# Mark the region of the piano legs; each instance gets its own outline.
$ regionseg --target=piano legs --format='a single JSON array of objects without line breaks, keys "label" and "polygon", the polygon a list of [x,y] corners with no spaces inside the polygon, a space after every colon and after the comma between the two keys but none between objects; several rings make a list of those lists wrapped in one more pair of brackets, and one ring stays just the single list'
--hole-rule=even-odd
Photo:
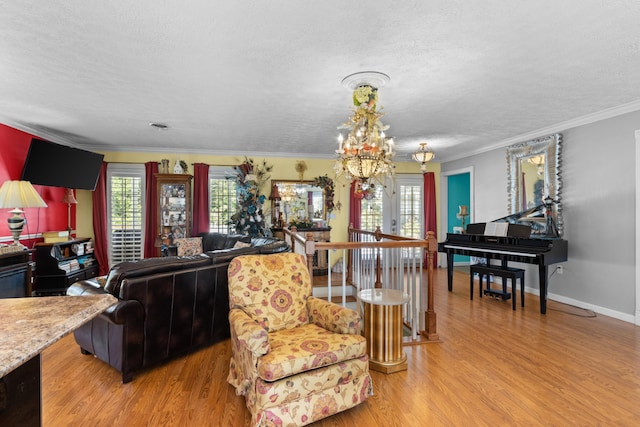
[{"label": "piano legs", "polygon": [[[538,259],[538,272],[539,276],[540,298],[540,313],[546,314],[547,287],[548,287],[547,281],[548,275],[548,267],[542,259]],[[453,263],[454,253],[451,251],[447,251],[447,283],[449,292],[452,292],[453,276]],[[502,264],[506,267],[507,261],[503,259]]]},{"label": "piano legs", "polygon": [[448,291],[450,292],[452,291],[453,273],[453,262],[454,256],[453,252],[449,251],[447,251],[447,262],[448,284]]},{"label": "piano legs", "polygon": [[546,314],[547,287],[548,270],[548,266],[542,262],[538,265],[539,277],[540,299],[540,311],[542,314]]}]

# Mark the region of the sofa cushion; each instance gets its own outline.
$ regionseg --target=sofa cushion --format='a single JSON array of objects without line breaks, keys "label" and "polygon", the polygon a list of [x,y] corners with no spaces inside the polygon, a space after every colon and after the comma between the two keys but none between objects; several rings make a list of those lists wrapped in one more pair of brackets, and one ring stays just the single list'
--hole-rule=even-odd
[{"label": "sofa cushion", "polygon": [[[370,393],[371,384],[368,374],[369,357],[365,355],[358,358],[349,360],[288,377],[283,381],[266,381],[260,377],[256,379],[256,390],[257,406],[270,408],[288,404],[294,404],[290,411],[295,413],[295,409],[303,411],[304,406],[314,407],[312,401],[318,399],[318,391],[334,390],[328,393],[335,397],[336,403],[346,399],[346,407],[356,399],[363,401]],[[349,393],[344,393],[344,387],[352,384],[357,384],[359,393],[355,394]],[[324,408],[325,404],[319,403],[319,408]],[[309,415],[312,411],[301,412]]]},{"label": "sofa cushion", "polygon": [[177,256],[187,256],[200,254],[203,252],[202,241],[202,237],[194,237],[190,238],[180,238],[174,239],[174,243],[177,248]]},{"label": "sofa cushion", "polygon": [[115,296],[119,296],[120,292],[120,286],[123,279],[130,278],[176,270],[180,270],[198,267],[208,265],[212,263],[211,258],[203,254],[182,257],[174,256],[142,259],[137,261],[128,261],[117,264],[111,268],[104,286],[105,290]]},{"label": "sofa cushion", "polygon": [[222,249],[227,249],[234,248],[235,244],[239,242],[244,243],[250,244],[251,242],[251,237],[247,235],[232,234],[228,235],[227,235],[224,248]]},{"label": "sofa cushion", "polygon": [[284,252],[289,252],[291,248],[289,244],[285,240],[269,237],[255,237],[251,239],[251,245],[258,248],[260,254],[270,254]]},{"label": "sofa cushion", "polygon": [[246,247],[247,248],[225,249],[204,252],[205,254],[212,259],[214,265],[220,263],[227,263],[237,256],[241,255],[252,254],[257,254],[258,252],[256,248],[250,247]]},{"label": "sofa cushion", "polygon": [[229,249],[233,247],[238,240],[246,243],[251,243],[251,237],[237,234],[226,234],[214,232],[207,232],[199,234],[202,238],[203,252],[225,249]]},{"label": "sofa cushion", "polygon": [[309,324],[294,328],[269,333],[270,351],[258,359],[258,374],[264,381],[273,381],[306,371],[364,356],[367,350],[366,339],[360,335],[344,334],[336,334],[314,324]]}]

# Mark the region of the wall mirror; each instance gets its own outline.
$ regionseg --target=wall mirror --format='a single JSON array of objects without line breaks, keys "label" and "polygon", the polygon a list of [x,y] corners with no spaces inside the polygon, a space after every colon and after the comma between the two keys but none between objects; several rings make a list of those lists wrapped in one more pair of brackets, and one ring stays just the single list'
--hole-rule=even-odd
[{"label": "wall mirror", "polygon": [[532,234],[546,235],[548,232],[543,208],[535,209],[544,204],[544,200],[548,195],[556,202],[553,206],[553,219],[560,236],[563,232],[563,222],[562,218],[560,154],[562,134],[553,134],[544,137],[513,145],[507,148],[508,198],[508,211],[510,215],[530,209],[535,210],[528,215],[527,220],[532,223]]},{"label": "wall mirror", "polygon": [[327,211],[325,203],[325,193],[324,189],[313,181],[277,180],[272,180],[272,198],[273,196],[273,186],[277,186],[279,196],[281,200],[272,200],[272,211],[282,219],[284,225],[296,224],[300,228],[321,227],[325,226],[327,217]]}]

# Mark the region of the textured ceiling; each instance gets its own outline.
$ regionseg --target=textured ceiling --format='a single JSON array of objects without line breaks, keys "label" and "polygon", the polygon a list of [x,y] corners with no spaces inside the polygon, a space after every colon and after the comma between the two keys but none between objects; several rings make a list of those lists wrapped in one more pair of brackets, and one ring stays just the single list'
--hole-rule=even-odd
[{"label": "textured ceiling", "polygon": [[[2,0],[0,19],[0,122],[53,141],[98,151],[154,151],[319,157],[333,157],[339,125],[350,115],[351,93],[340,85],[344,77],[358,71],[380,71],[390,76],[391,82],[379,91],[379,100],[400,154],[396,159],[405,161],[423,140],[435,150],[439,160],[453,159],[510,143],[592,117],[640,109],[640,4],[637,0],[439,1],[307,1],[115,0],[99,2],[85,1]],[[171,128],[163,131],[149,126],[150,121],[166,123]]]}]

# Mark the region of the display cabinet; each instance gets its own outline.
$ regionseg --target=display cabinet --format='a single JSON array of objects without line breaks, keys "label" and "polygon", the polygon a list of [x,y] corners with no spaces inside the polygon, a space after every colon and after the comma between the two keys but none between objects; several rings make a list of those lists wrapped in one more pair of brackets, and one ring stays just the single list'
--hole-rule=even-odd
[{"label": "display cabinet", "polygon": [[68,287],[76,281],[97,277],[99,270],[99,266],[93,252],[93,244],[90,238],[80,238],[63,242],[53,243],[36,243],[35,248],[35,274],[33,288],[33,294],[37,296],[48,295],[64,295]]},{"label": "display cabinet", "polygon": [[173,239],[179,238],[190,237],[191,233],[191,184],[192,176],[187,174],[156,174],[158,200],[158,236],[162,239],[164,247],[172,244]]}]

